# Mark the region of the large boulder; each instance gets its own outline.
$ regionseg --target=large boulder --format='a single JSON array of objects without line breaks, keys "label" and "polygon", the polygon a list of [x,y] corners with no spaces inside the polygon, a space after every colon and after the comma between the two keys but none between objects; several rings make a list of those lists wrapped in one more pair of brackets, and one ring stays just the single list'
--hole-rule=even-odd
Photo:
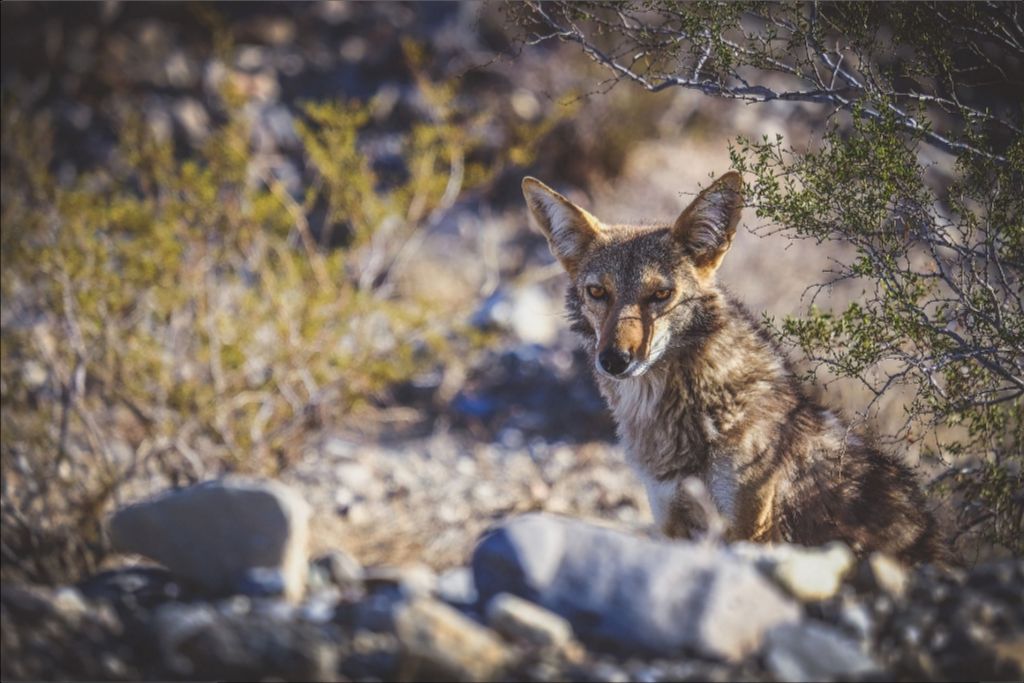
[{"label": "large boulder", "polygon": [[[310,511],[306,502],[292,490],[276,482],[237,477],[230,477],[164,493],[152,499],[118,510],[110,521],[110,532],[115,548],[123,552],[140,554],[161,563],[175,574],[212,593],[227,593],[241,590],[253,583],[273,584],[289,599],[298,599],[303,593],[308,570],[308,530]],[[262,581],[265,576],[275,576],[275,581]]]},{"label": "large boulder", "polygon": [[802,610],[759,572],[749,560],[711,545],[650,539],[575,520],[544,514],[530,514],[510,520],[483,537],[473,556],[474,575],[482,605],[503,591],[531,600],[568,619],[579,638],[601,649],[636,655],[671,656],[689,650],[730,661],[738,661],[761,649],[767,632],[778,625],[798,623]]}]

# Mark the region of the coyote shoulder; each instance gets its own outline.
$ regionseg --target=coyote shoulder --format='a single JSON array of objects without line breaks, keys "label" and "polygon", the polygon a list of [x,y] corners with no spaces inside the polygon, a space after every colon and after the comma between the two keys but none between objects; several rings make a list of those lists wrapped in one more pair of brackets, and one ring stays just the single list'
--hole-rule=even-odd
[{"label": "coyote shoulder", "polygon": [[767,333],[747,311],[716,284],[714,275],[732,242],[742,207],[741,178],[729,172],[699,194],[671,226],[607,225],[534,178],[525,178],[522,186],[531,214],[571,279],[567,295],[568,315],[591,357],[598,385],[611,409],[627,456],[644,484],[657,523],[668,537],[685,537],[706,527],[702,511],[684,491],[681,482],[691,476],[701,479],[727,525],[727,536],[733,540],[786,541],[813,546],[838,538],[860,553],[881,550],[909,562],[943,559],[946,553],[937,526],[908,467],[860,439],[835,414],[810,398]]}]

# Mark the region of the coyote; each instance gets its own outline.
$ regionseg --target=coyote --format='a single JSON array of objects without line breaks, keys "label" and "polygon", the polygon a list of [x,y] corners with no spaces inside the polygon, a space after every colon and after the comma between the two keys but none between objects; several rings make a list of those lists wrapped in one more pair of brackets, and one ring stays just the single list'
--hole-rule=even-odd
[{"label": "coyote", "polygon": [[681,484],[691,475],[702,481],[724,522],[728,540],[783,541],[815,546],[839,538],[860,554],[880,549],[906,562],[944,560],[947,554],[936,525],[908,467],[864,442],[828,409],[809,397],[766,330],[715,281],[715,273],[732,243],[742,208],[742,180],[731,171],[700,193],[672,225],[606,225],[533,177],[521,183],[530,212],[571,279],[566,298],[569,318],[590,356],[598,386],[613,413],[627,457],[644,485],[657,524],[668,537],[686,537],[707,528],[708,520]]}]

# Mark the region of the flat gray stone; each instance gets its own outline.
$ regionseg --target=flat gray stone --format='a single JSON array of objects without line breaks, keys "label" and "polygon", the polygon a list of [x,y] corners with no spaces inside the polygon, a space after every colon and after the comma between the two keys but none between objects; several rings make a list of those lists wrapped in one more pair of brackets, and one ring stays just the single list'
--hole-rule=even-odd
[{"label": "flat gray stone", "polygon": [[761,649],[766,632],[780,625],[798,623],[801,613],[799,607],[759,572],[749,560],[709,545],[644,538],[580,521],[543,514],[531,514],[509,520],[482,538],[473,556],[473,570],[482,606],[500,592],[508,592],[536,603],[569,620],[577,637],[595,647],[632,655],[672,656],[688,649],[729,661],[739,660]]},{"label": "flat gray stone", "polygon": [[122,552],[144,555],[164,565],[173,573],[214,593],[227,593],[245,589],[255,576],[278,571],[284,595],[293,600],[300,598],[304,591],[308,565],[308,538],[309,506],[301,497],[283,485],[275,482],[238,477],[231,477],[163,493],[151,499],[119,510],[111,518],[109,528],[114,547]]}]

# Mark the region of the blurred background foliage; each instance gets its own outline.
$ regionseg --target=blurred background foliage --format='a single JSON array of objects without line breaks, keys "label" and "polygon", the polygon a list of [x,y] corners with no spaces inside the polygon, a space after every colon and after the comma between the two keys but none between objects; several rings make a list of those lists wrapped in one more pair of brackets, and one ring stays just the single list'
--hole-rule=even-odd
[{"label": "blurred background foliage", "polygon": [[[415,119],[396,122],[383,108],[395,106],[393,90],[360,98],[299,101],[295,108],[293,152],[309,182],[284,175],[278,160],[260,151],[253,120],[261,90],[274,86],[213,59],[207,94],[216,118],[203,114],[194,145],[182,146],[124,95],[112,144],[104,159],[61,174],[69,150],[57,140],[52,111],[32,101],[20,74],[5,74],[3,97],[2,218],[4,328],[2,342],[4,568],[51,580],[94,568],[105,549],[99,522],[110,504],[130,495],[131,483],[154,471],[176,485],[231,471],[275,476],[293,461],[307,433],[382,400],[389,387],[474,352],[489,336],[461,322],[474,294],[445,298],[402,275],[426,234],[472,193],[486,192],[510,167],[527,165],[565,110],[508,126],[497,107],[460,95],[463,82],[429,73],[430,54],[409,35],[394,41],[417,110]],[[211,54],[235,54],[234,36],[217,8],[198,6],[194,21],[208,25]]]}]

